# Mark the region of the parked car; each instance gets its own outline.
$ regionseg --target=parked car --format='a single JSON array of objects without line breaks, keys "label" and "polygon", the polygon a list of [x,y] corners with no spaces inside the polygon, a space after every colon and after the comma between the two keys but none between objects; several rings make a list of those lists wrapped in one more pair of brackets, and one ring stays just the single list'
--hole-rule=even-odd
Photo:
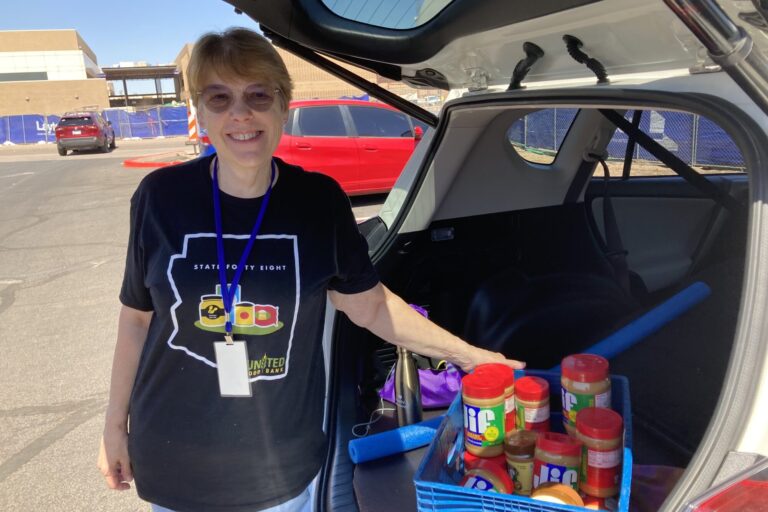
[{"label": "parked car", "polygon": [[423,122],[412,118],[384,103],[355,100],[306,100],[292,102],[285,130],[275,155],[290,163],[299,165],[308,170],[320,172],[334,177],[349,195],[389,192],[428,125]]},{"label": "parked car", "polygon": [[[415,13],[397,4],[384,16],[375,9],[348,9],[350,3],[318,0],[251,1],[227,0],[255,20],[274,43],[324,67],[329,56],[417,86],[443,88],[453,97],[435,115],[398,97],[388,99],[397,109],[430,125],[377,216],[359,225],[383,282],[409,302],[423,306],[434,321],[470,341],[527,362],[530,369],[551,369],[567,354],[598,351],[610,359],[611,371],[629,379],[633,470],[654,476],[657,490],[632,491],[647,504],[642,510],[756,510],[765,504],[768,475],[768,254],[768,84],[766,10],[759,2],[686,0],[641,3],[635,0],[556,0],[548,3],[517,0],[452,0]],[[328,390],[326,431],[330,441],[316,504],[319,510],[413,511],[418,507],[412,477],[425,450],[354,465],[346,449],[355,426],[381,413],[378,390],[396,358],[391,346],[331,311],[326,325]],[[478,510],[480,497],[453,486],[442,508],[432,507],[437,497],[419,492],[419,510]],[[485,510],[541,510],[530,500],[517,507],[500,495]],[[375,97],[381,89],[357,76],[356,84]],[[373,426],[397,426],[390,418]],[[553,390],[552,405],[559,404],[559,390]],[[326,65],[326,70],[341,77],[344,72]]]},{"label": "parked car", "polygon": [[116,147],[114,130],[110,121],[106,120],[100,112],[94,111],[66,112],[60,119],[55,130],[58,152],[60,156],[66,156],[68,150],[88,150],[99,149],[104,152],[108,152]]}]

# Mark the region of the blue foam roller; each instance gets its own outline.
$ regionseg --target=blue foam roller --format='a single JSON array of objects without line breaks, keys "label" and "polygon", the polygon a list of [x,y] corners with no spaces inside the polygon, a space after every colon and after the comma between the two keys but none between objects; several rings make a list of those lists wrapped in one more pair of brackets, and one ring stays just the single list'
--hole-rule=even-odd
[{"label": "blue foam roller", "polygon": [[442,415],[422,422],[371,435],[366,437],[351,440],[348,445],[348,449],[351,460],[356,464],[407,451],[425,446],[433,440],[437,429],[443,419]]},{"label": "blue foam roller", "polygon": [[[711,293],[710,287],[702,282],[695,282],[617,331],[582,352],[604,356],[607,359],[613,358],[645,338],[655,333],[665,325],[689,310],[707,298]],[[551,369],[551,371],[560,372],[560,364]]]}]

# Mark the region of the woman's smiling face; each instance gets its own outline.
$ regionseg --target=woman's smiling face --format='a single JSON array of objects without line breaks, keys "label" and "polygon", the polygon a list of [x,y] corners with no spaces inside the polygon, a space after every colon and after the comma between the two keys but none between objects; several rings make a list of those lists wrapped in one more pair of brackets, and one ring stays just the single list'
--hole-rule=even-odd
[{"label": "woman's smiling face", "polygon": [[259,171],[267,166],[279,143],[288,114],[288,110],[280,91],[266,81],[253,81],[242,79],[223,79],[211,71],[201,91],[198,106],[198,119],[202,128],[206,130],[222,164],[228,166]]}]

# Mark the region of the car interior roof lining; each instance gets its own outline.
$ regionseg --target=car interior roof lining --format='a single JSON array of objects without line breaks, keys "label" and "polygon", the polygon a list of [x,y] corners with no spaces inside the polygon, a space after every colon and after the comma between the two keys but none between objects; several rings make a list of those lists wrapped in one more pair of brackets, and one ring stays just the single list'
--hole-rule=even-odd
[{"label": "car interior roof lining", "polygon": [[[425,164],[430,167],[414,180],[422,182],[410,188],[409,196],[402,202],[407,212],[403,219],[397,217],[390,227],[400,232],[422,231],[434,220],[484,214],[514,209],[532,208],[558,204],[566,197],[577,170],[574,165],[570,177],[554,172],[527,172],[523,178],[511,179],[510,163],[517,153],[510,145],[509,154],[501,153],[499,141],[482,142],[503,136],[508,125],[494,127],[489,120],[506,110],[529,110],[560,106],[582,107],[610,124],[597,110],[601,108],[624,109],[643,109],[664,108],[704,114],[731,135],[750,168],[745,156],[749,149],[742,124],[749,121],[739,108],[759,113],[755,105],[739,101],[740,90],[731,82],[734,91],[734,102],[725,103],[709,91],[723,89],[723,81],[730,82],[726,75],[692,75],[686,78],[688,92],[678,94],[670,91],[627,89],[605,89],[598,86],[578,89],[539,91],[517,91],[453,100],[444,107],[435,138],[441,149]],[[582,162],[584,148],[590,144],[585,139],[571,153],[561,154],[550,168],[554,170],[568,162]],[[483,180],[498,180],[509,185],[488,187]],[[418,210],[408,210],[408,204],[420,203]],[[566,138],[564,145],[576,140],[575,135]],[[532,165],[517,157],[527,168]],[[515,191],[528,193],[518,198]],[[579,195],[579,201],[583,200],[583,186]],[[571,130],[578,135],[581,130]],[[559,164],[561,156],[565,162]]]},{"label": "car interior roof lining", "polygon": [[438,15],[422,25],[409,29],[387,29],[343,18],[334,13],[320,0],[292,0],[276,7],[276,2],[258,2],[242,0],[226,0],[271,31],[301,44],[332,55],[370,58],[373,47],[378,61],[383,62],[414,63],[424,61],[438,53],[448,42],[464,36],[504,26],[598,2],[600,0],[542,0],[532,3],[526,0],[455,0],[447,5]]}]

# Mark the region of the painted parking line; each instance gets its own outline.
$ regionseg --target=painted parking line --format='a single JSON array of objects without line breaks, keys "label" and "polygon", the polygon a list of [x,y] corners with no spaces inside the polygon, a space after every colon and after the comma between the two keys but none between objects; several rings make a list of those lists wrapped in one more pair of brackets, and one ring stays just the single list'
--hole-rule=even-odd
[{"label": "painted parking line", "polygon": [[33,172],[23,172],[21,173],[17,173],[8,175],[4,175],[0,176],[0,178],[9,178],[23,176],[36,174]]}]

